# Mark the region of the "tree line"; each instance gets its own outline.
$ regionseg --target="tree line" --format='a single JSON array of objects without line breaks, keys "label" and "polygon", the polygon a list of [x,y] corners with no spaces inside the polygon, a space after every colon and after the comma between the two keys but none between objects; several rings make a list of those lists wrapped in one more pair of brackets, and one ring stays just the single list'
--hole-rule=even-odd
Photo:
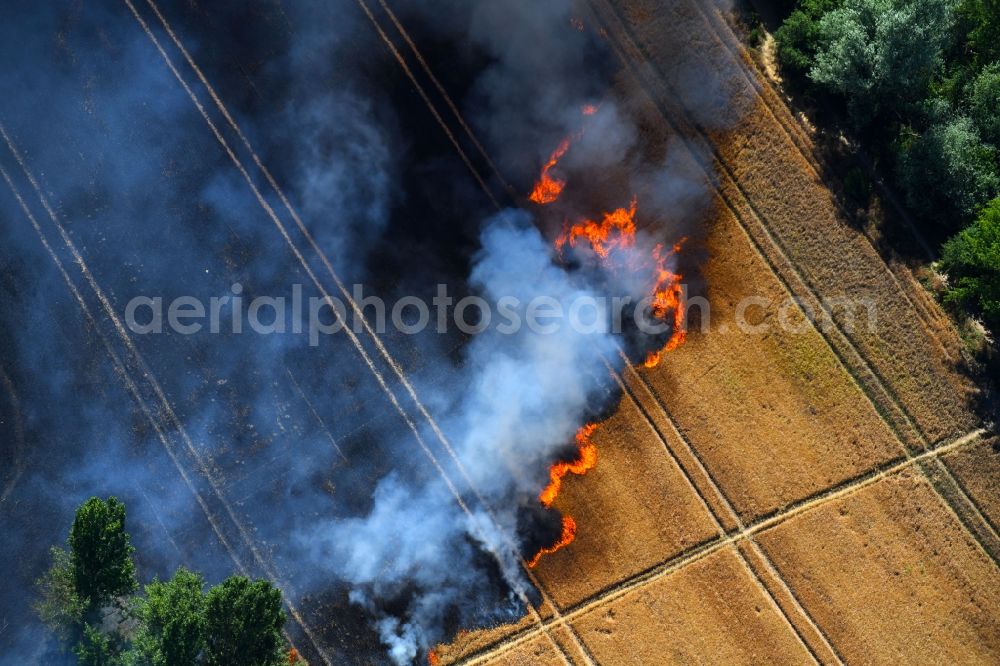
[{"label": "tree line", "polygon": [[795,0],[789,14],[775,34],[779,64],[789,87],[810,102],[823,106],[873,157],[877,168],[903,196],[905,205],[926,236],[941,244],[937,268],[944,277],[943,301],[958,317],[975,316],[995,335],[1000,332],[1000,72],[1000,0]]},{"label": "tree line", "polygon": [[67,548],[52,547],[52,565],[38,582],[39,598],[35,609],[45,623],[72,652],[81,666],[251,666],[305,665],[294,650],[287,648],[281,632],[285,622],[280,591],[267,580],[252,580],[235,574],[207,590],[203,576],[182,567],[167,581],[154,580],[139,590],[130,536],[125,527],[125,505],[116,498],[100,499],[93,496],[78,508],[68,536]]}]

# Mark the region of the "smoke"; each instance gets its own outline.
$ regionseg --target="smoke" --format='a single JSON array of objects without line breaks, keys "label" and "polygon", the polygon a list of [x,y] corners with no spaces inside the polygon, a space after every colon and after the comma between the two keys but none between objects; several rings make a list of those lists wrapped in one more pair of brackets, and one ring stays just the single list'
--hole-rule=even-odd
[{"label": "smoke", "polygon": [[[96,318],[89,325],[9,189],[0,186],[3,231],[2,365],[18,390],[26,437],[24,474],[0,509],[11,534],[1,554],[26,564],[0,602],[20,629],[0,635],[5,660],[27,664],[55,659],[29,612],[32,582],[46,565],[44,551],[64,539],[74,506],[90,495],[119,494],[127,503],[143,581],[168,575],[180,564],[204,571],[212,583],[238,568],[223,538],[250,575],[273,575],[310,627],[326,627],[313,647],[290,625],[304,652],[323,651],[337,661],[377,659],[383,648],[397,664],[413,661],[458,630],[516,620],[537,597],[520,562],[558,535],[559,515],[537,504],[551,462],[565,454],[576,430],[618,398],[608,369],[620,369],[619,347],[639,352],[657,343],[632,331],[582,333],[565,323],[545,334],[523,326],[517,335],[385,337],[448,444],[407,404],[438,470],[344,335],[313,350],[293,335],[138,336],[134,341],[178,418],[173,422],[115,331],[10,152],[0,144],[1,159]],[[564,306],[585,297],[645,296],[647,276],[597,267],[585,249],[556,254],[551,243],[566,217],[597,216],[638,196],[641,228],[630,256],[642,258],[699,224],[707,204],[706,183],[670,146],[652,158],[631,101],[612,86],[616,64],[598,30],[566,0],[471,3],[454,0],[399,3],[398,11],[505,179],[524,194],[560,139],[575,137],[559,171],[569,184],[558,208],[493,211],[354,1],[283,3],[266,2],[158,3],[344,282],[367,280],[386,290],[409,294],[446,277],[460,294],[517,298],[523,305],[542,295]],[[3,7],[0,82],[7,91],[0,117],[118,314],[134,295],[230,297],[237,281],[245,297],[286,294],[295,282],[317,296],[302,267],[127,8],[116,5],[12,2]],[[301,247],[301,235],[144,1],[134,3]],[[104,338],[125,361],[152,415],[139,407],[107,353]],[[692,86],[709,85],[707,110],[719,108],[711,78],[686,75]],[[322,262],[306,251],[308,267],[327,281]],[[389,368],[378,362],[394,392],[403,395]],[[246,544],[237,522],[255,543],[259,557]],[[181,452],[176,465],[165,447]]]},{"label": "smoke", "polygon": [[[383,478],[375,488],[371,512],[361,517],[319,524],[298,535],[304,544],[315,549],[315,560],[356,586],[351,598],[374,611],[405,591],[405,609],[395,617],[381,615],[376,626],[397,663],[409,663],[417,653],[447,638],[446,626],[482,626],[526,611],[520,603],[530,586],[518,562],[523,555],[516,539],[519,509],[535,501],[549,462],[566,445],[599,396],[606,395],[611,381],[603,359],[614,359],[615,341],[613,334],[586,334],[564,324],[557,332],[535,332],[526,327],[513,336],[491,329],[468,344],[462,376],[434,397],[436,405],[447,405],[445,427],[457,458],[444,465],[463,490],[459,494],[466,512],[438,474],[406,473],[409,464]],[[538,294],[550,297],[567,309],[576,299],[600,296],[554,262],[551,249],[525,212],[510,210],[486,221],[470,282],[488,301],[510,296],[525,304]],[[498,607],[493,586],[484,584],[496,568],[512,592]],[[413,441],[396,444],[397,458],[426,467]],[[455,473],[459,462],[470,483]],[[526,316],[523,305],[516,314]]]},{"label": "smoke", "polygon": [[[443,464],[436,474],[410,435],[393,443],[395,466],[375,486],[370,509],[359,516],[313,524],[296,536],[318,566],[352,585],[351,599],[372,615],[381,640],[396,663],[410,663],[460,628],[490,626],[525,614],[524,602],[533,592],[520,561],[558,536],[556,513],[538,508],[538,492],[546,484],[548,465],[565,453],[577,429],[618,397],[610,372],[621,370],[620,348],[635,342],[605,328],[585,334],[566,324],[544,334],[522,327],[515,335],[501,335],[491,328],[464,346],[459,369],[446,382],[420,383],[418,393],[431,404],[452,449],[448,451],[426,427],[424,434]],[[609,57],[595,32],[574,29],[573,3],[517,1],[501,3],[438,3],[408,8],[404,20],[421,32],[480,48],[485,63],[461,104],[501,170],[524,192],[561,137],[573,136],[573,147],[558,167],[570,185],[556,217],[599,214],[640,195],[646,219],[662,223],[643,230],[617,267],[596,267],[586,248],[562,258],[552,250],[551,234],[563,222],[545,210],[506,210],[485,220],[467,282],[470,289],[490,302],[509,296],[524,304],[539,296],[551,297],[565,309],[576,299],[617,295],[641,299],[649,288],[649,277],[623,268],[649,256],[655,245],[699,223],[708,201],[704,178],[671,154],[655,164],[644,153],[636,121],[611,94]],[[639,349],[657,342],[638,335]],[[583,106],[597,106],[597,112],[584,117]],[[595,319],[608,322],[608,312],[600,311]],[[532,532],[542,524],[545,537]]]},{"label": "smoke", "polygon": [[[235,518],[263,543],[275,543],[316,516],[352,510],[347,497],[367,498],[377,469],[367,469],[360,454],[351,474],[336,478],[346,500],[333,502],[323,482],[353,447],[369,450],[398,425],[371,421],[357,405],[381,394],[354,353],[342,339],[323,349],[337,364],[309,355],[301,336],[199,335],[131,336],[176,416],[175,424],[113,326],[12,152],[0,142],[0,161],[97,322],[92,327],[5,181],[0,183],[4,243],[0,257],[2,340],[0,364],[16,389],[26,440],[4,464],[25,470],[5,492],[0,512],[8,537],[1,552],[8,561],[21,563],[0,595],[0,663],[58,663],[64,660],[31,610],[35,581],[48,564],[48,548],[63,543],[76,506],[91,495],[117,495],[126,502],[141,582],[170,575],[179,564],[201,570],[212,583],[232,573],[266,576],[209,481],[211,476]],[[1,9],[0,86],[7,93],[0,107],[0,120],[119,318],[134,295],[211,297],[230,294],[230,284],[240,282],[246,295],[288,295],[292,283],[307,283],[301,268],[125,3],[10,3]],[[363,17],[349,13],[353,4],[298,3],[279,18],[253,3],[213,3],[213,16],[191,16],[197,7],[164,2],[160,6],[252,142],[345,280],[364,279],[366,254],[379,241],[397,194],[394,111],[368,79],[365,56],[377,43]],[[299,553],[262,548],[290,599],[297,604]],[[191,86],[197,81],[146,3],[134,3]],[[139,387],[148,416],[122,381],[126,373]],[[362,647],[376,639],[344,621]],[[321,648],[333,653],[348,648],[336,636]],[[126,365],[115,368],[104,339]],[[4,411],[1,438],[14,419]],[[211,116],[236,146],[222,118]],[[194,495],[206,501],[210,519]],[[281,203],[268,192],[273,209]]]}]

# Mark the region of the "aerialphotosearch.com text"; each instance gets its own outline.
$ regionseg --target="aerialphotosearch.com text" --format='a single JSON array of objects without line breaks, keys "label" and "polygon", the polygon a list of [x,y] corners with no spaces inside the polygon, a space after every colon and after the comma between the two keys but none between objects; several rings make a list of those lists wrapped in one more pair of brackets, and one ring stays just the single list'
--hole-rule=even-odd
[{"label": "aerialphotosearch.com text", "polygon": [[[653,336],[670,332],[674,317],[655,316],[652,299],[577,293],[571,296],[537,295],[527,301],[513,296],[501,296],[492,301],[473,294],[456,299],[445,284],[438,284],[434,297],[401,296],[390,303],[377,295],[365,293],[364,285],[354,284],[346,298],[304,296],[302,284],[293,284],[290,296],[258,296],[246,298],[242,284],[234,283],[226,294],[206,298],[179,296],[166,302],[162,296],[139,295],[129,300],[124,311],[126,325],[134,334],[161,334],[166,330],[183,335],[253,332],[260,335],[288,334],[307,335],[310,346],[318,346],[322,337],[339,333],[346,327],[359,334],[366,323],[378,334],[386,333],[388,326],[401,333],[414,336],[432,327],[438,333],[446,333],[453,327],[470,336],[493,330],[502,335],[514,335],[525,329],[537,335],[555,335],[568,327],[577,334],[619,334],[628,328]],[[751,335],[763,335],[775,325],[787,332],[800,333],[813,328],[833,325],[834,318],[846,331],[862,324],[874,332],[877,320],[877,307],[873,299],[825,299],[818,312],[792,297],[780,302],[761,296],[748,296],[737,302],[717,329],[722,333],[734,330]],[[686,287],[680,300],[684,323],[694,321],[702,332],[710,331],[712,322],[710,301],[702,296],[688,296]]]}]

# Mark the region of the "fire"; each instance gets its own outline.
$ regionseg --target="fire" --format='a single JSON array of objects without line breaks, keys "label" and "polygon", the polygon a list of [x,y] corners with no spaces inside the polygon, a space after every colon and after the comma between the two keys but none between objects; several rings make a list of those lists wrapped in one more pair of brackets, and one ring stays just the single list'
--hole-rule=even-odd
[{"label": "fire", "polygon": [[293,647],[288,650],[287,656],[287,661],[290,666],[295,666],[300,663],[300,656],[296,648]]},{"label": "fire", "polygon": [[628,209],[620,208],[604,214],[600,223],[586,219],[565,229],[555,242],[556,249],[561,251],[567,243],[572,247],[576,247],[577,241],[582,238],[587,240],[594,252],[604,260],[608,257],[612,249],[627,247],[634,243],[636,227],[634,220],[637,208],[637,200],[634,196]]},{"label": "fire", "polygon": [[431,649],[428,653],[427,658],[429,666],[439,666],[440,662],[440,658],[435,649]]},{"label": "fire", "polygon": [[568,150],[570,146],[570,138],[566,137],[559,145],[542,168],[541,175],[529,197],[531,201],[541,205],[549,204],[557,200],[566,184],[565,180],[550,175],[550,170],[556,166],[558,162]]},{"label": "fire", "polygon": [[[567,462],[559,461],[550,466],[549,474],[550,480],[547,486],[540,493],[539,500],[543,506],[550,507],[558,495],[561,488],[562,479],[568,474],[582,475],[597,465],[597,447],[591,442],[591,438],[598,425],[593,423],[582,427],[576,432],[575,439],[578,451],[578,456],[575,461]],[[536,553],[528,563],[528,568],[534,568],[544,555],[552,554],[574,542],[576,531],[576,522],[571,516],[562,516],[562,532],[559,540],[551,546],[543,548]]]},{"label": "fire", "polygon": [[671,352],[685,342],[687,333],[685,325],[685,313],[683,303],[683,288],[681,284],[682,276],[666,268],[669,257],[678,253],[687,239],[683,238],[672,247],[670,254],[665,254],[661,243],[654,248],[653,257],[656,269],[651,308],[656,317],[664,319],[672,313],[673,326],[671,336],[663,348],[648,354],[644,363],[645,368],[655,367],[660,362],[663,354]]},{"label": "fire", "polygon": [[[667,251],[662,244],[656,244],[649,259],[628,258],[627,263],[631,270],[650,270],[652,275],[650,291],[651,311],[659,319],[672,318],[671,336],[662,348],[647,355],[643,365],[649,369],[658,365],[664,354],[672,351],[685,342],[686,336],[682,275],[668,268],[670,258],[679,252],[686,239],[681,239]],[[614,251],[634,247],[637,229],[635,219],[638,207],[637,198],[634,194],[628,206],[603,213],[599,222],[585,218],[572,225],[567,224],[554,243],[556,250],[561,253],[566,245],[575,248],[579,242],[585,241],[602,262],[608,261]],[[575,438],[579,456],[572,462],[558,461],[550,466],[548,483],[538,496],[542,506],[551,507],[560,492],[562,481],[567,474],[584,475],[597,464],[597,448],[590,440],[598,424],[587,424],[577,431]],[[572,139],[578,137],[579,133],[563,140],[543,167],[539,178],[529,198],[536,203],[545,205],[557,201],[567,182],[552,176],[550,172],[568,150]],[[554,553],[572,543],[576,535],[577,525],[572,517],[565,515],[562,519],[562,531],[559,540],[551,546],[540,549],[526,564],[533,569],[545,555]],[[587,104],[581,110],[586,117],[597,113],[598,107]]]},{"label": "fire", "polygon": [[553,546],[543,548],[526,564],[530,568],[535,568],[543,556],[554,553],[573,542],[575,538],[577,528],[575,520],[569,516],[563,516],[562,521],[562,530],[560,538]]},{"label": "fire", "polygon": [[588,424],[579,429],[575,436],[579,457],[573,462],[557,462],[551,465],[549,472],[550,482],[539,495],[539,499],[543,506],[550,507],[558,495],[560,490],[563,477],[570,473],[582,475],[594,467],[597,461],[597,450],[595,445],[590,441],[590,437],[597,428],[597,424]]},{"label": "fire", "polygon": [[[547,162],[543,165],[540,176],[529,196],[531,201],[540,205],[545,205],[555,202],[561,194],[566,184],[566,180],[552,175],[550,171],[555,167],[569,149],[572,141],[579,139],[583,134],[582,129],[564,138],[550,156]],[[585,116],[591,116],[597,113],[599,106],[592,104],[585,104],[580,111]]]}]

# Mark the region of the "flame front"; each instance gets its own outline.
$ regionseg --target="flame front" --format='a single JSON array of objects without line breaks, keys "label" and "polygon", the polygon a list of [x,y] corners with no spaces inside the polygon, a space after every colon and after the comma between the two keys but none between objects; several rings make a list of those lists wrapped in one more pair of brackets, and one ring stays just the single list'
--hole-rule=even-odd
[{"label": "flame front", "polygon": [[[668,268],[671,257],[679,253],[686,239],[681,239],[667,251],[662,244],[656,244],[648,260],[628,260],[631,270],[649,270],[652,274],[650,292],[650,308],[653,315],[661,320],[672,319],[671,336],[662,348],[648,353],[643,365],[649,369],[658,365],[663,355],[679,347],[686,339],[682,275]],[[599,222],[586,218],[572,225],[567,224],[553,244],[560,254],[568,244],[573,249],[581,242],[586,242],[597,257],[603,262],[608,262],[613,252],[634,247],[637,229],[635,219],[638,208],[637,196],[633,195],[629,205],[603,214]],[[594,467],[597,461],[597,448],[590,440],[598,424],[588,424],[579,429],[575,437],[578,451],[577,459],[570,462],[558,461],[550,466],[549,482],[539,495],[541,505],[551,507],[559,493],[563,479],[568,473],[582,475]],[[529,198],[535,203],[546,205],[558,200],[566,184],[566,180],[553,177],[550,173],[570,147],[572,135],[562,141],[544,166]],[[526,563],[529,568],[535,567],[543,556],[557,552],[574,541],[577,528],[576,521],[566,514],[562,520],[562,532],[559,540],[551,546],[542,548]],[[582,110],[586,117],[597,112],[597,106],[585,105]]]},{"label": "flame front", "polygon": [[549,547],[545,547],[538,551],[531,560],[526,563],[529,568],[535,568],[543,556],[554,553],[568,545],[574,541],[577,529],[575,520],[571,516],[565,515],[562,519],[562,530],[560,538],[555,544]]},{"label": "flame front", "polygon": [[[686,241],[685,237],[673,245],[668,253],[660,243],[655,246],[649,261],[641,262],[649,267],[653,276],[651,280],[651,309],[654,316],[660,319],[672,318],[671,336],[662,348],[648,353],[644,363],[647,368],[656,367],[664,354],[674,350],[686,340],[685,317],[683,297],[682,275],[671,270],[667,266],[671,257],[677,254]],[[600,223],[587,219],[566,227],[554,242],[557,251],[562,252],[565,246],[575,247],[581,239],[586,241],[594,253],[603,261],[608,260],[613,251],[634,246],[636,233],[635,217],[637,210],[637,199],[634,195],[629,206],[604,213]],[[633,262],[628,263],[637,269]]]},{"label": "flame front", "polygon": [[[558,200],[566,184],[566,180],[552,175],[551,170],[557,166],[559,162],[569,149],[573,141],[582,137],[584,130],[580,130],[564,138],[550,156],[548,160],[543,166],[539,178],[536,182],[532,191],[529,195],[529,199],[533,202],[540,205],[548,205]],[[589,117],[597,113],[599,106],[592,104],[585,104],[581,109],[582,114]]]},{"label": "flame front", "polygon": [[612,249],[628,247],[634,244],[636,228],[634,220],[637,208],[637,200],[634,196],[628,208],[619,208],[611,212],[604,213],[600,223],[586,219],[565,229],[555,242],[556,249],[561,251],[567,243],[572,247],[576,247],[578,240],[582,238],[588,241],[594,252],[603,259],[607,259]]},{"label": "flame front", "polygon": [[563,477],[570,473],[578,475],[583,475],[597,464],[597,450],[595,445],[590,441],[590,437],[597,428],[597,424],[588,424],[579,429],[575,437],[579,456],[574,462],[557,462],[551,465],[549,472],[550,483],[540,492],[539,499],[543,506],[550,507],[558,495],[560,490]]},{"label": "flame front", "polygon": [[683,238],[671,248],[670,254],[665,254],[661,243],[654,248],[653,256],[656,267],[656,277],[651,306],[654,316],[664,320],[672,313],[673,325],[670,337],[664,347],[657,351],[650,352],[643,363],[646,368],[656,367],[664,354],[671,352],[685,342],[687,334],[685,323],[685,310],[683,306],[683,297],[682,276],[666,268],[668,257],[677,254],[687,239]]},{"label": "flame front", "polygon": [[[597,424],[593,423],[582,427],[576,432],[575,439],[578,451],[578,457],[572,462],[559,461],[551,465],[549,472],[550,479],[549,484],[540,492],[539,499],[543,506],[550,507],[558,495],[561,488],[562,480],[567,474],[583,475],[597,464],[597,448],[591,441],[591,437],[597,428]],[[565,547],[574,541],[576,533],[576,521],[566,514],[562,519],[562,531],[559,540],[551,546],[542,548],[528,562],[528,568],[534,568],[544,555],[552,554]]]}]

